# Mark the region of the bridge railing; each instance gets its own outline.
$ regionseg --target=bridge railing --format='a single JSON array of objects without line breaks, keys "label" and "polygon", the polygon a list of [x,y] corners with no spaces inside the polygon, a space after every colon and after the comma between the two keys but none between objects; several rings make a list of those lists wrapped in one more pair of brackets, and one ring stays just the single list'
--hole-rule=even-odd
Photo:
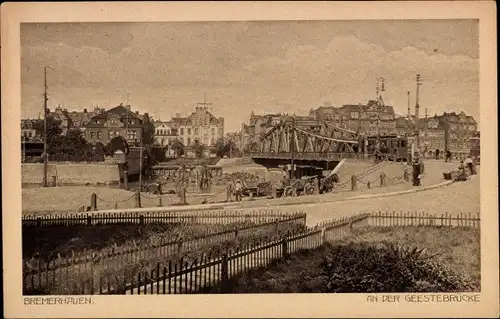
[{"label": "bridge railing", "polygon": [[[298,152],[294,154],[294,159],[300,160],[302,159],[306,160],[317,159],[325,160],[323,159],[333,160],[337,160],[345,158],[350,159],[355,159],[364,158],[364,153],[350,153],[344,152],[340,153],[324,152]],[[247,154],[247,156],[254,158],[284,159],[288,159],[292,157],[290,152],[252,152]]]}]

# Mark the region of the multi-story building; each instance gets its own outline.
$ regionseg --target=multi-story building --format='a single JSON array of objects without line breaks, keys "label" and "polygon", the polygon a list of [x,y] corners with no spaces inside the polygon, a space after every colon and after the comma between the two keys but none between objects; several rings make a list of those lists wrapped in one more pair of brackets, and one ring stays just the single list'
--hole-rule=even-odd
[{"label": "multi-story building", "polygon": [[454,112],[448,113],[445,112],[440,116],[445,124],[445,133],[446,143],[445,148],[451,151],[454,156],[464,156],[470,153],[470,139],[477,131],[477,123],[473,117],[466,115],[463,111],[458,114]]},{"label": "multi-story building", "polygon": [[92,111],[88,111],[86,108],[82,111],[84,112],[75,111],[71,111],[66,113],[70,120],[71,121],[70,126],[72,128],[81,130],[83,133],[85,130],[86,126],[92,117],[93,117],[104,112],[104,108],[101,108],[97,106]]},{"label": "multi-story building", "polygon": [[374,135],[380,132],[381,135],[388,135],[396,133],[396,120],[393,106],[378,105],[377,101],[371,100],[365,105],[360,104],[356,105],[344,105],[341,107],[332,107],[329,103],[319,108],[310,110],[309,115],[316,120],[333,122],[337,126],[361,133],[367,135]]},{"label": "multi-story building", "polygon": [[[427,118],[421,118],[418,120],[419,132],[419,149],[427,154],[439,149],[441,154],[448,149],[454,157],[462,157],[470,153],[470,139],[477,131],[477,123],[473,117],[467,115],[463,112],[458,114],[455,112],[447,113],[445,112],[441,115],[437,115]],[[414,126],[415,120],[414,116],[409,119],[400,117],[396,121],[396,131],[401,135],[406,132],[411,135],[415,135]]]},{"label": "multi-story building", "polygon": [[41,140],[42,138],[39,128],[43,128],[44,121],[40,119],[22,119],[21,122],[21,136],[24,141],[34,141]]},{"label": "multi-story building", "polygon": [[194,151],[193,146],[195,145],[195,141],[204,146],[204,151],[207,156],[212,152],[217,141],[219,139],[224,137],[224,117],[216,117],[211,113],[209,112],[207,107],[196,107],[195,111],[185,118],[178,114],[170,121],[178,127],[178,134],[179,138],[186,147],[186,156],[194,156]]},{"label": "multi-story building", "polygon": [[52,113],[49,109],[48,115],[58,121],[60,122],[59,127],[61,128],[62,132],[61,134],[66,135],[72,124],[71,118],[69,117],[68,112],[66,108],[63,109],[59,104],[58,107]]},{"label": "multi-story building", "polygon": [[121,104],[120,105],[92,117],[87,123],[84,134],[86,140],[94,144],[100,142],[105,145],[115,137],[120,136],[124,137],[130,145],[139,145],[140,140],[144,129],[142,116],[140,116],[138,112],[132,112],[129,105],[125,106]]},{"label": "multi-story building", "polygon": [[443,155],[446,148],[446,130],[444,121],[435,115],[434,117],[429,118],[419,119],[419,149],[427,156],[432,156],[436,150],[440,151],[441,156]]},{"label": "multi-story building", "polygon": [[154,121],[155,133],[154,139],[155,141],[155,145],[163,147],[167,147],[175,140],[179,138],[178,131],[178,127],[175,122],[169,121]]}]

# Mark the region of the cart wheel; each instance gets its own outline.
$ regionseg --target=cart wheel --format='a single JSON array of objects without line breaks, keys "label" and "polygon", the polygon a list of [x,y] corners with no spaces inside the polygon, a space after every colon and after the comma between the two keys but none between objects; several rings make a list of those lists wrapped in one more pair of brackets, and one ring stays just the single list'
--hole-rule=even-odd
[{"label": "cart wheel", "polygon": [[304,190],[304,194],[308,195],[312,195],[314,192],[314,187],[312,185],[308,184],[306,186],[305,184]]},{"label": "cart wheel", "polygon": [[296,195],[296,189],[290,186],[288,186],[284,189],[283,193],[283,197],[297,196]]}]

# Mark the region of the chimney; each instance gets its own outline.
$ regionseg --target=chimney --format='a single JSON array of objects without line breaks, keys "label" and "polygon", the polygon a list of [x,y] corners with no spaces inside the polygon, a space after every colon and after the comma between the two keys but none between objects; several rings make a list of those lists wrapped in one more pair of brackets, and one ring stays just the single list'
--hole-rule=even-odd
[{"label": "chimney", "polygon": [[84,108],[83,112],[86,113],[87,113],[87,108]]},{"label": "chimney", "polygon": [[[135,111],[135,114],[138,115],[139,115],[139,111]],[[130,109],[129,108],[129,110],[130,110]]]}]

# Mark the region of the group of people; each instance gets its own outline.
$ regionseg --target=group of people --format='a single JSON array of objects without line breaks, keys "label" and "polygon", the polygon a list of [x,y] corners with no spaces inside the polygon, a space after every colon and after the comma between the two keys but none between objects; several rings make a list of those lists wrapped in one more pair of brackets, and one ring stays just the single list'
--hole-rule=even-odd
[{"label": "group of people", "polygon": [[233,200],[233,195],[236,199],[234,200],[238,202],[242,200],[243,186],[243,182],[239,178],[234,181],[230,181],[227,186],[226,190],[227,198],[227,202],[232,202]]},{"label": "group of people", "polygon": [[[469,155],[465,160],[466,161],[462,160],[460,162],[458,173],[459,172],[458,176],[458,180],[463,181],[467,180],[468,175],[474,175],[476,174],[476,172],[473,158]],[[468,174],[467,173],[468,170]]]},{"label": "group of people", "polygon": [[[184,205],[186,204],[186,191],[189,186],[190,182],[190,175],[187,169],[185,164],[181,164],[176,175],[177,192],[180,198],[180,202]],[[206,164],[204,164],[200,171],[196,171],[196,177],[197,181],[200,191],[205,192],[210,190],[211,181],[212,177],[211,173]]]}]

